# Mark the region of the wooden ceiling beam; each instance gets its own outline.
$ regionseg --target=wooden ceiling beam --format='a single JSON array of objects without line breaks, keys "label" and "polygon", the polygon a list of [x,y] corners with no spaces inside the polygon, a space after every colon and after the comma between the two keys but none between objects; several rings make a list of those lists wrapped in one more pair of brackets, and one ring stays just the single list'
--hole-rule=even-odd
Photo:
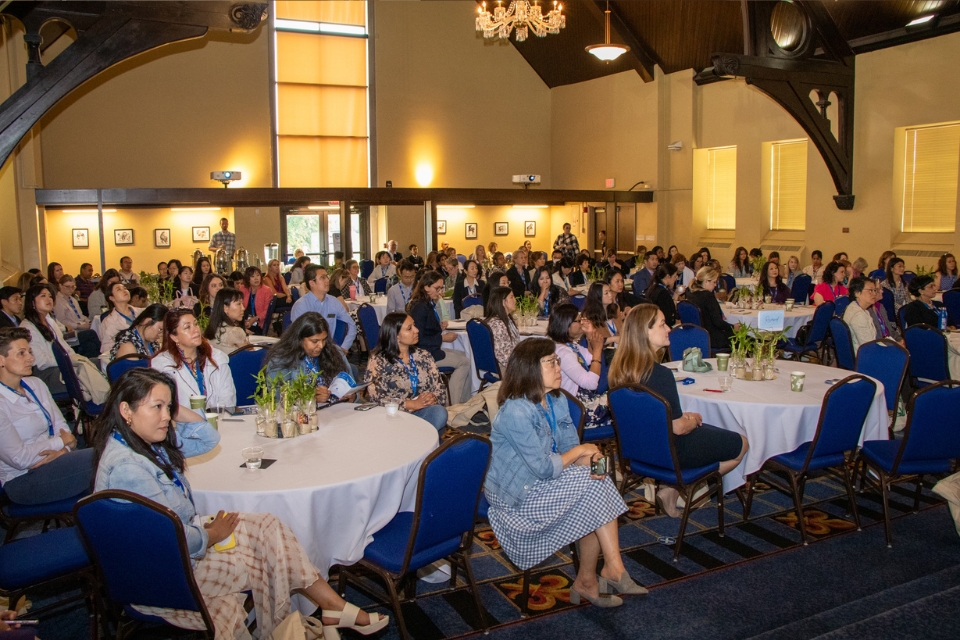
[{"label": "wooden ceiling beam", "polygon": [[[645,82],[652,82],[655,77],[654,66],[661,63],[653,50],[638,37],[624,20],[614,5],[611,5],[611,32],[615,32],[623,43],[630,47],[630,51],[625,54],[626,60],[637,72]],[[592,16],[598,20],[603,32],[605,25],[605,15],[606,3],[600,0],[586,0],[583,4]]]},{"label": "wooden ceiling beam", "polygon": [[[960,31],[960,13],[955,13],[940,18],[935,26],[927,29],[908,29],[904,27],[859,38],[853,39],[848,42],[851,49],[857,55],[885,48],[922,40]],[[817,49],[816,55],[824,55],[823,49]]]}]

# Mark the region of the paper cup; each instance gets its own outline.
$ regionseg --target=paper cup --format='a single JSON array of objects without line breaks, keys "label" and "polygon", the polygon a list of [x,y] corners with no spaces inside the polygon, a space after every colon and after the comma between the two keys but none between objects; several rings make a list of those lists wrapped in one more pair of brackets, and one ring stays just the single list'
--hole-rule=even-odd
[{"label": "paper cup", "polygon": [[207,421],[212,425],[214,429],[218,430],[218,419],[219,415],[216,413],[206,413],[205,416]]},{"label": "paper cup", "polygon": [[206,407],[206,395],[192,395],[189,399],[191,409],[199,411],[204,411]]},{"label": "paper cup", "polygon": [[728,369],[730,354],[726,353],[719,353],[716,355],[717,361],[717,371],[727,371]]},{"label": "paper cup", "polygon": [[789,298],[785,300],[785,310],[788,311],[792,311],[795,303],[795,299],[791,298]]},{"label": "paper cup", "polygon": [[792,371],[791,374],[791,392],[802,392],[804,387],[805,377],[805,373],[801,371]]}]

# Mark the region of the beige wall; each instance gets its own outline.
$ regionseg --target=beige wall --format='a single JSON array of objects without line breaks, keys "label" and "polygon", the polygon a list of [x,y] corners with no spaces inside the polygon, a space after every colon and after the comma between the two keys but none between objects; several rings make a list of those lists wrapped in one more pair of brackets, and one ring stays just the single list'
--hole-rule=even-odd
[{"label": "beige wall", "polygon": [[490,188],[510,188],[512,174],[541,173],[543,187],[551,187],[551,92],[512,45],[486,42],[472,27],[477,6],[471,2],[378,2],[376,6],[376,120],[379,187],[390,179],[395,187],[416,187],[415,168],[424,162],[433,168],[432,186]]}]

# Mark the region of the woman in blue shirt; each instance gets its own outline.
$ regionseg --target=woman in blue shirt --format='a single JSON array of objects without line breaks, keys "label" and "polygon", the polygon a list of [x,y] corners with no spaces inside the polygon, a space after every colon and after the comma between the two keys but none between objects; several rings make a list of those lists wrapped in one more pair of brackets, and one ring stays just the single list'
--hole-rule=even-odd
[{"label": "woman in blue shirt", "polygon": [[[623,601],[612,593],[645,594],[647,590],[636,584],[626,571],[620,556],[617,519],[627,508],[609,476],[591,476],[590,464],[602,456],[594,444],[579,444],[576,429],[570,417],[566,399],[559,391],[561,384],[560,363],[550,339],[532,338],[519,343],[510,358],[498,396],[500,408],[491,428],[492,458],[483,489],[490,504],[489,519],[495,534],[511,561],[522,570],[532,568],[563,546],[580,540],[580,566],[576,579],[570,588],[570,603],[579,604],[581,597],[600,607],[618,607]],[[604,566],[599,577],[596,572],[600,550],[604,553]]]},{"label": "woman in blue shirt", "polygon": [[[233,637],[247,619],[242,606],[244,591],[252,591],[259,633],[265,638],[291,611],[290,593],[300,593],[322,608],[323,622],[328,625],[350,626],[366,635],[386,626],[389,618],[363,612],[342,600],[321,577],[288,527],[270,514],[217,513],[213,521],[203,524],[194,504],[190,484],[185,474],[185,458],[209,452],[219,441],[219,433],[195,412],[173,403],[177,395],[173,381],[157,371],[137,367],[124,373],[114,386],[97,423],[95,447],[98,462],[95,491],[114,489],[134,492],[171,509],[183,524],[195,579],[215,625],[217,637]],[[196,612],[135,606],[143,614],[160,616],[172,624],[183,627],[196,620]],[[235,535],[236,546],[226,552],[208,552],[208,548]]]},{"label": "woman in blue shirt", "polygon": [[264,367],[268,377],[272,378],[278,373],[288,381],[300,373],[309,374],[313,373],[318,374],[316,393],[316,402],[327,402],[330,398],[329,384],[342,372],[352,374],[350,366],[344,354],[333,342],[327,322],[318,312],[306,312],[294,321],[281,336],[280,340],[271,347],[265,359]]}]

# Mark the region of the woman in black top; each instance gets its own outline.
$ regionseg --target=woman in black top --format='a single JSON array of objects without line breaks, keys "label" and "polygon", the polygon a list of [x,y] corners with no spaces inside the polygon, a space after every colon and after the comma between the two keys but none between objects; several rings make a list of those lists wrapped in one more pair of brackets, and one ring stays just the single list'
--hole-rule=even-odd
[{"label": "woman in black top", "polygon": [[686,300],[697,306],[700,312],[702,325],[709,333],[712,348],[723,349],[728,348],[735,327],[726,322],[718,302],[714,294],[720,274],[717,270],[711,267],[704,267],[699,270],[686,295]]},{"label": "woman in black top", "polygon": [[[700,414],[682,411],[676,382],[671,371],[656,362],[658,351],[669,346],[670,329],[658,307],[651,304],[644,304],[634,308],[626,317],[619,347],[608,372],[608,380],[611,390],[617,386],[642,384],[665,399],[669,405],[669,414],[675,439],[678,461],[681,469],[691,469],[719,463],[719,472],[724,475],[736,468],[749,448],[747,439],[739,433],[704,424]],[[656,497],[666,512],[674,518],[680,515],[675,503],[679,495],[676,489],[661,486]]]},{"label": "woman in black top", "polygon": [[772,298],[772,303],[779,304],[785,303],[786,299],[792,297],[790,289],[782,282],[782,278],[779,274],[779,264],[772,262],[766,262],[763,267],[760,273],[767,276],[761,276],[761,284],[764,297],[769,296]]},{"label": "woman in black top", "polygon": [[624,277],[622,272],[615,270],[608,270],[604,281],[610,286],[610,290],[613,295],[614,299],[621,311],[625,311],[631,307],[636,306],[647,301],[642,297],[644,292],[640,292],[636,295],[625,290],[624,285]]},{"label": "woman in black top", "polygon": [[567,293],[554,283],[552,277],[549,267],[543,266],[537,268],[531,281],[531,294],[537,298],[538,312],[538,317],[549,317],[553,309],[562,304],[568,301]]},{"label": "woman in black top", "polygon": [[489,273],[488,278],[482,292],[482,297],[484,308],[486,309],[490,294],[495,289],[502,286],[510,287],[509,280],[504,271],[496,270]]},{"label": "woman in black top", "polygon": [[933,299],[937,292],[936,283],[932,277],[924,275],[915,277],[908,285],[908,291],[917,299],[903,306],[904,329],[915,324],[925,323],[939,330],[939,317],[933,304]]},{"label": "woman in black top", "polygon": [[658,306],[663,313],[668,326],[672,327],[676,325],[677,321],[676,299],[679,294],[675,290],[676,282],[679,276],[679,271],[674,264],[667,262],[662,264],[657,268],[652,281],[646,292],[646,296],[650,301]]},{"label": "woman in black top", "polygon": [[480,277],[480,264],[475,260],[467,260],[464,264],[463,272],[457,279],[453,293],[453,304],[455,312],[455,316],[459,319],[464,306],[465,300],[469,298],[475,298],[476,302],[482,304],[482,295],[484,288],[484,282]]}]

